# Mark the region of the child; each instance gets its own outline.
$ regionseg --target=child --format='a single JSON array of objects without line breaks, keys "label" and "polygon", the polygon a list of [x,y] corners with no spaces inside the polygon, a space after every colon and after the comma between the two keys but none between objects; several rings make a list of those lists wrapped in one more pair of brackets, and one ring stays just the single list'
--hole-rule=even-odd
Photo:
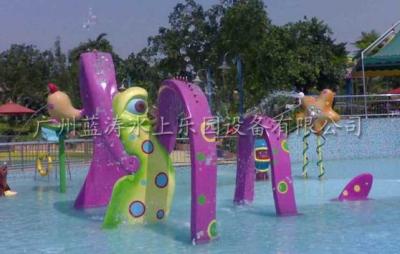
[{"label": "child", "polygon": [[17,194],[17,192],[12,192],[7,182],[7,172],[8,174],[7,164],[3,164],[5,165],[0,166],[0,196],[4,196],[8,197],[9,196],[13,196]]}]

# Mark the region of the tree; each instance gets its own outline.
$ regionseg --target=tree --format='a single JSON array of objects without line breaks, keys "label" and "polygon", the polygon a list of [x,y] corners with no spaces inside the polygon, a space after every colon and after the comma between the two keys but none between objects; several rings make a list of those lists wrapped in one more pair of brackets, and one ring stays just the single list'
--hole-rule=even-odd
[{"label": "tree", "polygon": [[231,104],[230,111],[234,110],[235,103],[231,103],[233,91],[235,87],[234,68],[223,79],[222,74],[218,69],[224,54],[228,51],[230,59],[240,54],[245,64],[245,77],[246,83],[254,84],[260,79],[261,75],[256,76],[252,72],[257,64],[257,47],[263,40],[270,22],[266,15],[263,2],[258,0],[242,1],[238,2],[224,1],[217,5],[212,6],[209,10],[204,10],[199,4],[192,0],[187,0],[183,3],[177,4],[169,17],[170,28],[160,27],[158,35],[149,38],[149,46],[145,51],[148,59],[153,62],[164,78],[170,74],[177,74],[183,71],[189,72],[189,76],[200,69],[212,68],[215,78],[217,90],[221,102],[218,108],[223,108],[224,104]]},{"label": "tree", "polygon": [[14,44],[7,50],[0,54],[0,84],[8,88],[3,91],[6,93],[6,98],[30,107],[34,109],[38,109],[45,104],[46,87],[45,84],[49,81],[51,74],[51,67],[53,63],[54,57],[53,53],[48,50],[41,52],[32,45],[18,44]]},{"label": "tree", "polygon": [[280,42],[284,44],[287,51],[287,57],[285,62],[287,67],[287,76],[289,83],[294,85],[298,90],[302,90],[306,93],[311,89],[321,90],[325,88],[335,89],[340,84],[344,78],[347,58],[345,43],[336,43],[332,37],[332,31],[324,22],[316,18],[306,19],[293,23],[289,23],[283,27],[287,36]]},{"label": "tree", "polygon": [[76,90],[76,88],[71,81],[71,76],[69,71],[69,67],[67,61],[67,55],[62,52],[61,43],[61,38],[57,37],[52,50],[54,55],[50,71],[50,81],[57,84],[61,89],[65,91],[69,94],[74,94],[74,90]]},{"label": "tree", "polygon": [[[248,0],[244,1],[225,2],[226,9],[224,15],[221,20],[218,39],[214,50],[220,57],[226,54],[232,59],[240,57],[243,63],[243,70],[244,88],[246,96],[245,104],[249,106],[260,99],[267,94],[266,82],[268,75],[263,67],[265,67],[265,59],[260,52],[260,47],[267,39],[268,34],[272,27],[271,22],[268,17],[263,1],[259,0]],[[231,68],[227,79],[218,91],[223,97],[224,102],[230,104],[230,112],[236,111],[237,103],[232,103],[233,97],[233,92],[236,88],[236,82],[235,78],[236,68]]]},{"label": "tree", "polygon": [[363,31],[361,34],[360,38],[355,42],[353,44],[359,51],[360,54],[361,52],[361,51],[365,49],[377,39],[378,39],[379,35],[377,31],[373,30],[372,30],[368,32]]},{"label": "tree", "polygon": [[[193,65],[195,71],[204,68],[211,68],[216,82],[218,101],[218,110],[228,106],[228,111],[232,113],[237,111],[233,93],[236,88],[236,70],[231,62],[238,56],[242,58],[246,107],[251,107],[275,89],[288,89],[295,87],[300,90],[308,91],[313,88],[320,89],[327,87],[335,87],[339,84],[344,73],[346,58],[345,44],[335,42],[332,38],[332,33],[329,27],[323,22],[315,18],[310,20],[306,19],[280,27],[272,25],[267,13],[264,3],[260,0],[223,1],[207,10],[193,0],[187,0],[176,5],[169,18],[170,27],[160,27],[158,35],[149,38],[149,46],[142,51],[143,59],[160,72],[160,77],[165,77],[169,74],[176,74],[183,70],[188,70],[191,75]],[[224,76],[218,68],[225,53],[232,68]]]},{"label": "tree", "polygon": [[[215,83],[217,108],[222,115],[237,113],[237,104],[233,95],[236,88],[236,70],[233,63],[234,58],[240,57],[243,63],[243,73],[245,96],[245,106],[249,108],[257,104],[273,90],[291,89],[295,87],[306,92],[327,87],[336,88],[345,74],[346,56],[345,44],[336,42],[332,38],[332,32],[327,24],[317,18],[305,19],[282,26],[273,25],[262,0],[224,0],[206,10],[194,0],[186,0],[176,5],[170,15],[168,27],[160,27],[158,33],[148,38],[148,46],[136,54],[130,54],[127,59],[122,59],[114,52],[111,44],[104,33],[99,35],[95,40],[91,39],[70,50],[67,57],[62,51],[60,37],[56,41],[52,50],[39,51],[33,45],[15,45],[0,54],[0,89],[12,99],[22,101],[22,95],[35,101],[36,108],[45,103],[46,89],[45,84],[50,81],[59,84],[60,88],[69,93],[76,107],[80,105],[79,82],[79,57],[82,53],[95,50],[111,53],[116,70],[117,82],[143,86],[149,91],[150,100],[154,100],[161,81],[168,77],[182,73],[192,76],[199,73],[200,69],[211,69]],[[226,52],[228,62],[231,68],[224,76],[219,67]],[[362,38],[356,45],[362,45],[366,39]],[[365,33],[366,38],[371,37]]]},{"label": "tree", "polygon": [[205,63],[210,60],[208,57],[215,41],[219,24],[217,20],[221,13],[220,6],[213,7],[208,11],[204,11],[203,7],[193,0],[185,0],[185,2],[177,4],[169,17],[170,28],[160,27],[158,35],[149,38],[149,46],[145,51],[148,57],[166,77],[169,73],[175,75],[183,71],[187,71],[191,72],[194,68],[199,69],[205,67]]},{"label": "tree", "polygon": [[182,3],[177,3],[169,17],[169,27],[160,27],[157,35],[149,37],[148,42],[148,46],[137,55],[147,62],[151,68],[151,76],[150,81],[153,85],[150,91],[152,100],[156,92],[161,81],[168,77],[180,75],[186,75],[189,79],[193,78],[197,71],[211,67],[212,69],[216,70],[222,53],[214,50],[218,40],[220,25],[220,21],[227,8],[221,4],[215,5],[205,11],[202,6],[193,0],[186,0]]},{"label": "tree", "polygon": [[164,77],[159,73],[157,68],[153,64],[153,66],[148,63],[143,55],[146,53],[142,52],[136,55],[133,53],[130,54],[126,60],[124,60],[124,73],[126,73],[127,79],[124,80],[127,82],[132,82],[129,85],[141,86],[147,90],[149,94],[149,98],[150,102],[154,102],[156,98],[159,86],[158,85],[162,81]]}]

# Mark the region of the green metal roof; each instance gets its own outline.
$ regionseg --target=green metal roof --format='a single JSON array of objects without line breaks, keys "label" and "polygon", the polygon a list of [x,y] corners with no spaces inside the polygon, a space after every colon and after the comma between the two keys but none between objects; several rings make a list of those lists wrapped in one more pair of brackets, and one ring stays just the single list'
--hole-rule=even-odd
[{"label": "green metal roof", "polygon": [[374,55],[372,56],[375,57],[381,57],[398,55],[399,57],[400,53],[400,33],[397,33],[394,38],[390,41],[380,50]]},{"label": "green metal roof", "polygon": [[[389,70],[396,70],[400,69],[400,32],[398,32],[392,40],[376,53],[373,55],[368,56],[364,58],[364,63],[365,71]],[[360,60],[356,68],[356,71],[361,71],[361,63]]]}]

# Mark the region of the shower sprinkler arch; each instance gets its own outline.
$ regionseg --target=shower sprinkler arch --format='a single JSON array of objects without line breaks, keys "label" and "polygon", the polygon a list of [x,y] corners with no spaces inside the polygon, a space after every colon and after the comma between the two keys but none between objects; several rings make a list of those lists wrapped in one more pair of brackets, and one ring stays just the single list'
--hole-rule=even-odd
[{"label": "shower sprinkler arch", "polygon": [[[255,170],[255,165],[253,153],[254,142],[256,138],[263,138],[268,146],[269,157],[271,158],[271,179],[276,212],[277,215],[284,216],[296,215],[297,213],[291,169],[290,155],[285,134],[281,130],[279,124],[269,117],[259,116],[250,116],[245,118],[241,130],[242,135],[239,136],[238,147],[236,185],[234,200],[235,204],[247,204],[252,202],[254,198]],[[262,137],[254,135],[253,128],[255,122],[259,123],[258,128],[262,128]]]},{"label": "shower sprinkler arch", "polygon": [[[191,191],[191,237],[192,241],[198,243],[207,242],[217,237],[216,220],[216,190],[217,184],[216,147],[215,138],[211,135],[205,132],[205,126],[208,119],[212,119],[211,112],[206,98],[200,88],[183,80],[168,80],[163,83],[158,96],[159,116],[157,131],[166,133],[159,136],[160,143],[164,145],[168,152],[172,152],[176,142],[176,138],[178,130],[178,117],[183,111],[186,119],[190,119],[191,125],[191,131],[189,131],[191,167],[191,180],[192,184]],[[168,123],[168,125],[162,125],[162,123]]]}]

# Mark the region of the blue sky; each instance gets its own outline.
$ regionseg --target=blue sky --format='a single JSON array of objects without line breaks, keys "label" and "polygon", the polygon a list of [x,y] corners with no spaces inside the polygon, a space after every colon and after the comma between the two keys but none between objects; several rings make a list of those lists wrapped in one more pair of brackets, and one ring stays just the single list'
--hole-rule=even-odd
[{"label": "blue sky", "polygon": [[[159,26],[168,26],[168,15],[176,4],[178,0],[48,0],[0,0],[0,50],[6,49],[13,43],[23,43],[34,44],[43,49],[51,48],[56,37],[60,35],[64,52],[89,38],[95,38],[100,32],[106,32],[117,53],[124,57],[133,51],[137,52],[147,44],[147,37],[156,34]],[[310,17],[315,16],[326,21],[334,32],[334,37],[341,42],[354,42],[362,31],[367,31],[373,29],[382,32],[400,18],[400,0],[265,0],[268,12],[273,23],[281,25],[291,21],[299,20],[304,16]],[[89,8],[96,17],[88,29],[83,27],[89,18]],[[218,0],[197,0],[206,8],[218,2]]]}]

